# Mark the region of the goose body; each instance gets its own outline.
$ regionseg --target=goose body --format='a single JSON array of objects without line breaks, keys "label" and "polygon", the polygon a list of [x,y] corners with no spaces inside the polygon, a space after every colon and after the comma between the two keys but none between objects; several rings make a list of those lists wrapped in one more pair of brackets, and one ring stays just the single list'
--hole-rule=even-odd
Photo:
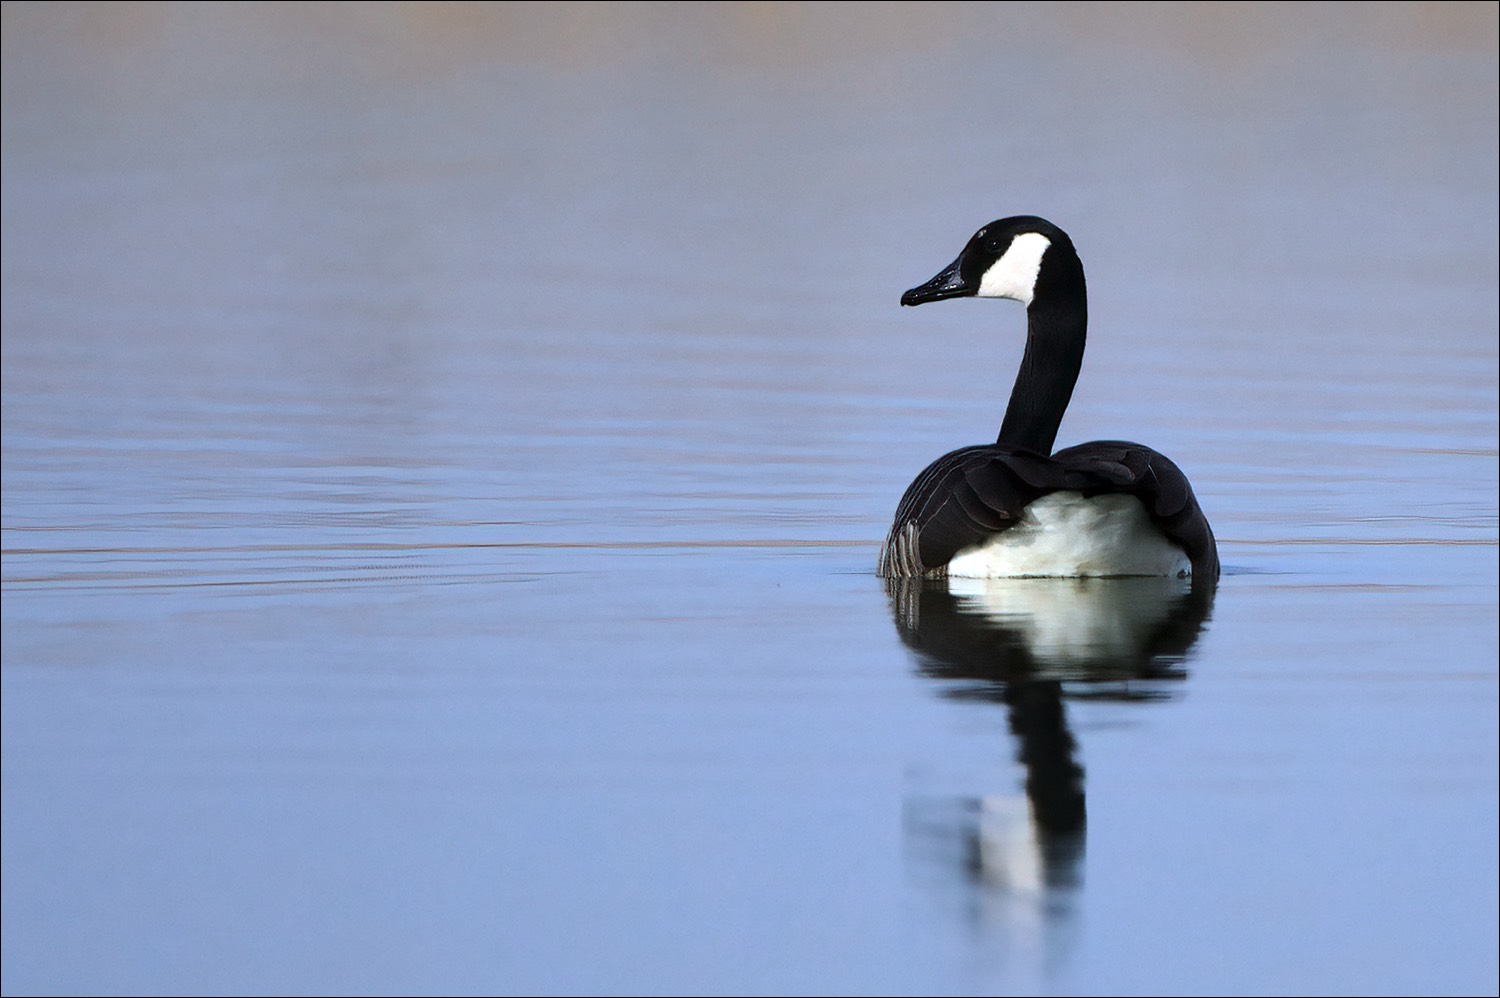
[{"label": "goose body", "polygon": [[907,488],[879,556],[879,574],[886,577],[1146,576],[1192,577],[1195,588],[1217,582],[1219,564],[1214,536],[1186,477],[1168,458],[1145,446],[1125,441],[1094,441],[1051,453],[1081,366],[1087,325],[1086,290],[1081,262],[1067,234],[1042,218],[1019,216],[996,221],[978,230],[956,261],[928,282],[903,294],[903,306],[956,297],[1009,297],[1028,306],[1028,342],[997,442],[953,451],[934,462]]}]

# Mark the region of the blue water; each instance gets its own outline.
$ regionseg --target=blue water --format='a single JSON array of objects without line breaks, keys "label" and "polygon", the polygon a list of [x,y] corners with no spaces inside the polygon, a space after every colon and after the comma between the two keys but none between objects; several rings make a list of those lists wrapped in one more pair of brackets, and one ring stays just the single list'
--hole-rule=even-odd
[{"label": "blue water", "polygon": [[[1497,49],[1494,5],[1223,8],[723,6],[5,6],[3,17],[3,912],[4,993],[623,993],[1494,994],[1497,989],[1497,756]],[[1068,229],[1089,269],[1090,352],[1059,442],[1139,438],[1184,467],[1214,525],[1227,574],[1209,606],[1132,583],[1007,583],[967,591],[890,592],[872,573],[877,545],[906,483],[936,455],[994,437],[1021,346],[1025,316],[1014,303],[961,301],[902,311],[899,292],[935,274],[983,221],[1026,211]]]}]

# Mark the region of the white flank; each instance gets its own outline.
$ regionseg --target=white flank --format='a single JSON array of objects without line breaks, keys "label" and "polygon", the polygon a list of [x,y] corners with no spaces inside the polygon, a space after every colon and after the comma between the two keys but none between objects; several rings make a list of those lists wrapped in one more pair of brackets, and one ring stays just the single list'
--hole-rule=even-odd
[{"label": "white flank", "polygon": [[1086,499],[1077,492],[1056,492],[1027,505],[1020,522],[982,544],[961,551],[948,563],[949,578],[1035,577],[1184,576],[1190,573],[1190,563],[1184,551],[1174,545],[1157,529],[1138,500],[1129,495],[1107,494]]},{"label": "white flank", "polygon": [[977,297],[1007,298],[1019,301],[1029,307],[1033,297],[1037,277],[1044,253],[1050,246],[1050,240],[1039,233],[1027,232],[1014,237],[1008,249],[982,276]]}]

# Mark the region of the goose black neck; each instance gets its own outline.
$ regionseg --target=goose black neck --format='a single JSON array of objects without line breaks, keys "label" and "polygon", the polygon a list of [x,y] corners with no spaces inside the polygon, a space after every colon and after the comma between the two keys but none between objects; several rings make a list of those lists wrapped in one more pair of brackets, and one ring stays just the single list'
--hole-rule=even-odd
[{"label": "goose black neck", "polygon": [[1087,319],[1086,295],[1081,264],[1073,255],[1044,267],[1028,311],[1028,334],[1026,348],[999,434],[998,443],[1050,456],[1081,367],[1085,344]]}]

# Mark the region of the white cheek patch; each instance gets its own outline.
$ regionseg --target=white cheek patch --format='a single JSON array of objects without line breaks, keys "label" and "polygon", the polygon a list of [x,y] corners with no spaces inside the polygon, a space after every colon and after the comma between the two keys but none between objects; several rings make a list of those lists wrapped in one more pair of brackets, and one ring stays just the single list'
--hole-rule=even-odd
[{"label": "white cheek patch", "polygon": [[982,275],[977,296],[1014,299],[1030,306],[1043,255],[1050,246],[1050,240],[1039,233],[1027,232],[1016,236],[1004,254]]}]

